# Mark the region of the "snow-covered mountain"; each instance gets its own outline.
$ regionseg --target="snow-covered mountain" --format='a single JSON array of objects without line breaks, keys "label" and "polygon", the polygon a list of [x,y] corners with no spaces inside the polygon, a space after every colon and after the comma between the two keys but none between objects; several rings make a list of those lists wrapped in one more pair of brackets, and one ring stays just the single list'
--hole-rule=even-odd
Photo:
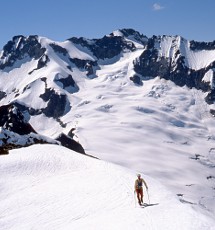
[{"label": "snow-covered mountain", "polygon": [[81,91],[85,79],[91,79],[99,76],[99,71],[113,63],[119,63],[124,58],[129,59],[128,63],[122,63],[122,68],[127,68],[128,84],[131,81],[138,85],[143,85],[143,81],[149,79],[158,77],[173,81],[177,85],[182,86],[186,86],[207,92],[206,102],[213,105],[214,99],[213,81],[215,65],[215,42],[207,43],[201,42],[189,41],[179,36],[163,36],[148,38],[142,35],[138,32],[130,29],[123,29],[112,33],[100,39],[71,38],[64,42],[55,42],[43,37],[35,36],[23,37],[25,36],[16,36],[4,46],[0,56],[0,67],[1,71],[0,94],[1,104],[16,102],[23,110],[27,109],[31,116],[44,115],[58,120],[61,117],[71,111],[73,103],[70,98],[71,94]]},{"label": "snow-covered mountain", "polygon": [[179,36],[155,36],[149,38],[131,29],[122,29],[105,36],[101,39],[71,38],[63,42],[57,42],[40,36],[16,36],[4,46],[0,56],[0,106],[7,105],[13,105],[29,118],[28,122],[37,133],[56,140],[62,133],[67,134],[82,145],[86,153],[107,161],[119,164],[135,171],[141,172],[159,181],[175,194],[185,207],[190,207],[209,216],[215,214],[215,140],[214,133],[215,121],[213,116],[215,112],[214,104],[215,96],[214,82],[215,60],[215,42],[203,42],[189,41]]}]

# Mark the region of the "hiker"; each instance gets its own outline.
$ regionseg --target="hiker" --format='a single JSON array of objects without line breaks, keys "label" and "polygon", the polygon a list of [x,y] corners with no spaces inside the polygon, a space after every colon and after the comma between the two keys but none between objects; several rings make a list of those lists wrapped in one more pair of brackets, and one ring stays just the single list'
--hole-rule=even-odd
[{"label": "hiker", "polygon": [[137,174],[138,179],[136,179],[135,184],[135,191],[137,195],[139,205],[143,204],[143,182],[145,186],[148,191],[148,187],[145,181],[143,181],[145,180],[141,178],[141,174]]}]

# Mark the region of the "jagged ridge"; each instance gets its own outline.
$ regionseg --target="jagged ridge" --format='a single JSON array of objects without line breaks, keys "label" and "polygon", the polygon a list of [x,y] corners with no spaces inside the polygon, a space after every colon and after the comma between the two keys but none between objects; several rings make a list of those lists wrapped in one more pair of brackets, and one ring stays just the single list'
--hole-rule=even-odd
[{"label": "jagged ridge", "polygon": [[[142,85],[142,81],[153,78],[158,77],[173,81],[177,86],[186,86],[198,89],[208,93],[205,99],[207,103],[211,104],[215,101],[214,82],[215,56],[215,42],[203,42],[189,41],[179,36],[154,36],[149,38],[132,29],[123,29],[114,32],[99,39],[89,39],[73,37],[64,42],[56,42],[37,36],[16,36],[4,46],[0,59],[1,79],[5,72],[9,73],[16,69],[21,69],[22,65],[29,64],[27,75],[26,71],[24,78],[32,79],[22,88],[7,87],[7,93],[4,89],[4,82],[0,84],[0,100],[4,103],[9,103],[8,94],[14,95],[11,99],[32,115],[36,115],[43,114],[48,117],[52,117],[58,119],[70,111],[72,106],[68,96],[78,91],[77,76],[92,78],[97,77],[97,70],[101,69],[101,65],[111,62],[117,62],[124,54],[133,52],[142,48],[142,54],[133,61],[134,74],[129,79],[138,85]],[[41,87],[41,92],[36,92],[41,101],[39,108],[33,104],[30,105],[23,101],[23,94],[32,94],[32,88]],[[53,65],[57,66],[55,71],[51,70]],[[201,59],[207,59],[202,65]],[[24,76],[19,76],[21,81]],[[41,71],[46,68],[46,72]],[[15,85],[19,84],[14,82]],[[76,76],[74,77],[74,71]]]}]

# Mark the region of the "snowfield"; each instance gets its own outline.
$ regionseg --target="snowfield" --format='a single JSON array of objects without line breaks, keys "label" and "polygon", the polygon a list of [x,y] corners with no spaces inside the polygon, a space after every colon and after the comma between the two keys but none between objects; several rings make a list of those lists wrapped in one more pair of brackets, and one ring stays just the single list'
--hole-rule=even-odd
[{"label": "snowfield", "polygon": [[[182,202],[192,204],[195,209],[200,207],[200,211],[210,212],[215,216],[215,195],[214,191],[215,183],[214,177],[215,157],[214,131],[215,121],[209,112],[210,108],[204,100],[204,94],[194,89],[189,89],[186,87],[178,87],[173,83],[159,78],[143,81],[143,87],[136,86],[128,79],[133,73],[132,62],[136,57],[140,51],[139,50],[122,58],[116,63],[102,66],[101,70],[97,70],[98,78],[89,80],[85,78],[82,84],[82,90],[71,96],[72,106],[71,113],[64,116],[61,120],[68,125],[64,132],[68,132],[71,126],[76,127],[76,136],[85,149],[87,153],[100,158],[129,168],[134,170],[141,171],[159,181],[166,186],[173,192],[178,195]],[[52,136],[51,129],[46,129],[43,133],[48,136]],[[32,118],[32,122],[39,122],[39,120]]]},{"label": "snowfield", "polygon": [[[125,40],[134,43],[137,49],[124,51],[110,59],[97,59],[88,48],[68,41],[62,42],[55,42],[43,37],[39,37],[40,45],[46,48],[45,55],[50,59],[43,67],[36,69],[39,61],[28,57],[20,60],[0,71],[1,82],[0,91],[7,95],[0,100],[0,105],[17,102],[25,106],[39,110],[29,118],[29,122],[39,134],[55,139],[62,132],[66,134],[75,128],[75,138],[84,148],[86,153],[101,159],[97,160],[76,153],[59,146],[45,145],[38,145],[11,151],[9,155],[0,157],[0,230],[19,229],[23,230],[52,229],[121,229],[198,230],[215,230],[215,121],[209,110],[215,108],[214,104],[207,105],[205,101],[206,94],[199,90],[176,86],[173,82],[158,78],[151,79],[143,73],[144,77],[139,76],[142,85],[136,85],[129,79],[135,75],[134,63],[146,48],[133,37],[129,36]],[[215,60],[215,51],[191,51],[189,41],[177,36],[172,38],[165,36],[160,44],[159,51],[160,57],[177,57],[177,49],[188,58],[184,61],[188,67],[199,70]],[[137,171],[141,172],[148,183],[151,206],[144,208],[135,207],[133,186]],[[49,117],[41,112],[51,100],[43,100],[54,89],[56,95],[66,96],[66,107],[59,119]],[[86,69],[71,62],[70,58],[78,58],[82,61],[98,61],[98,67],[91,66],[94,72],[89,77]],[[213,69],[205,73],[203,81],[214,87]],[[76,85],[64,85],[59,79],[64,80],[71,76]],[[67,54],[54,50],[50,44],[60,45]],[[15,135],[13,140],[24,141]],[[123,35],[115,30],[114,35]],[[150,202],[145,195],[145,202]]]},{"label": "snowfield", "polygon": [[[59,230],[83,229],[116,230],[122,229],[129,230],[133,229],[186,230],[195,230],[214,229],[214,222],[208,217],[204,216],[192,209],[189,205],[185,205],[178,201],[175,195],[170,192],[162,185],[157,181],[147,176],[143,176],[147,182],[149,187],[149,197],[151,206],[142,208],[135,204],[133,186],[137,172],[103,161],[84,156],[60,146],[50,145],[35,145],[30,147],[14,150],[12,150],[8,156],[1,156],[0,167],[0,195],[1,199],[0,212],[0,230],[7,230],[17,229],[28,230],[46,229]],[[150,203],[145,192],[144,201]]]}]

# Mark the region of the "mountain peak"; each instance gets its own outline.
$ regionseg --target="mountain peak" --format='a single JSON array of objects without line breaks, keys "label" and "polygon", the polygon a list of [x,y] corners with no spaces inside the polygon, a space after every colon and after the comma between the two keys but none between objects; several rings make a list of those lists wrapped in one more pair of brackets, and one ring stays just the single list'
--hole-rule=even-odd
[{"label": "mountain peak", "polygon": [[129,28],[122,28],[124,29],[119,29],[112,32],[110,35],[117,36],[122,36],[126,37],[131,36],[135,36],[139,35],[137,36],[142,36],[139,32],[133,29]]},{"label": "mountain peak", "polygon": [[114,37],[114,36],[118,37],[117,36],[125,38],[130,40],[134,42],[141,43],[139,44],[145,45],[148,40],[147,36],[144,35],[139,33],[139,32],[133,29],[129,28],[123,28],[125,29],[121,29],[113,31],[109,36]]},{"label": "mountain peak", "polygon": [[0,69],[4,69],[7,67],[11,67],[18,60],[29,57],[30,58],[38,59],[44,54],[46,49],[42,47],[42,46],[39,41],[37,35],[31,35],[27,37],[26,37],[22,35],[17,35],[19,36],[14,36],[3,48],[0,58]]}]

